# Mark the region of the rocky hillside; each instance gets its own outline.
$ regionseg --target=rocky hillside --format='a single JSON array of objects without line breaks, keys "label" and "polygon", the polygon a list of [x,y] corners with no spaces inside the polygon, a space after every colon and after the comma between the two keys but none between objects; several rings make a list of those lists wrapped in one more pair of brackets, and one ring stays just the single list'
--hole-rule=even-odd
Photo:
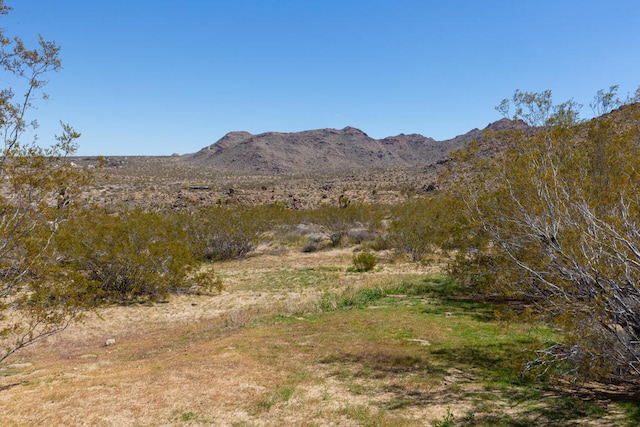
[{"label": "rocky hillside", "polygon": [[[439,141],[417,134],[402,134],[382,139],[373,139],[361,130],[351,127],[340,129],[322,129],[291,133],[271,132],[255,135],[245,132],[231,132],[216,142],[194,154],[185,156],[185,160],[195,165],[209,167],[222,171],[246,174],[299,174],[325,172],[341,172],[367,168],[379,168],[425,166],[446,159],[450,151],[460,148],[468,142],[481,136],[483,130],[476,129],[452,139],[443,141]],[[502,120],[487,127],[497,130],[512,125],[509,121]]]}]

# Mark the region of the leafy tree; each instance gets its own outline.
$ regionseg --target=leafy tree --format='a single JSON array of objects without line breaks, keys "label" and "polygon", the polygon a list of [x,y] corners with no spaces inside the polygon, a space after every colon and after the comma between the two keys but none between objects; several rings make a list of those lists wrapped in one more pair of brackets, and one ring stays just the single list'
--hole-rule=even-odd
[{"label": "leafy tree", "polygon": [[[525,299],[534,304],[537,313],[559,326],[564,332],[563,340],[539,351],[538,357],[527,366],[547,372],[553,367],[585,377],[636,380],[640,377],[640,161],[640,104],[626,105],[615,115],[602,116],[589,122],[578,120],[578,106],[573,100],[553,107],[550,92],[526,94],[517,91],[512,100],[503,102],[497,109],[507,114],[512,103],[515,108],[514,119],[525,119],[532,128],[508,133],[505,150],[488,165],[484,158],[475,181],[467,183],[462,191],[470,216],[486,238],[477,240],[478,246],[474,252],[467,252],[460,259],[476,268],[465,276],[484,290]],[[592,106],[596,112],[606,113],[622,105],[617,99],[614,86],[607,92],[598,92]]]},{"label": "leafy tree", "polygon": [[[36,138],[30,144],[22,141],[26,135],[37,127],[37,122],[28,120],[28,113],[38,97],[46,97],[42,90],[46,84],[43,75],[60,70],[59,48],[55,43],[39,38],[37,47],[30,50],[19,37],[10,38],[0,27],[0,66],[3,82],[13,84],[0,90],[0,129],[3,144],[0,159],[0,361],[22,348],[64,329],[82,308],[82,302],[74,296],[74,278],[61,272],[52,256],[51,242],[59,227],[73,213],[75,196],[88,176],[74,167],[66,158],[76,151],[75,141],[80,135],[69,126],[63,125],[61,134],[50,148],[44,149],[35,144]],[[0,0],[0,16],[7,15],[11,9]]]}]

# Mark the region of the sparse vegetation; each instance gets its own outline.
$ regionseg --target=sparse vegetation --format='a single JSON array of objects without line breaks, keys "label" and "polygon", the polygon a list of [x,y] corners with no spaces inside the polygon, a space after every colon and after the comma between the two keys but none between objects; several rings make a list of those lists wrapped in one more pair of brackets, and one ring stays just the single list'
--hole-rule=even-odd
[{"label": "sparse vegetation", "polygon": [[328,206],[322,206],[312,210],[307,211],[304,217],[307,222],[321,226],[328,235],[333,246],[337,247],[345,243],[351,231],[353,237],[357,240],[362,241],[362,236],[359,239],[357,231],[363,236],[365,231],[367,236],[375,236],[381,225],[380,223],[383,217],[383,212],[381,208],[377,206],[350,204],[344,207]]},{"label": "sparse vegetation", "polygon": [[373,253],[367,252],[362,252],[353,256],[353,264],[356,271],[360,272],[364,272],[371,271],[377,264],[377,259]]},{"label": "sparse vegetation", "polygon": [[447,411],[442,420],[434,423],[434,427],[453,427],[455,423],[455,417],[451,410],[450,405],[448,408],[447,406]]},{"label": "sparse vegetation", "polygon": [[[449,158],[412,170],[373,170],[334,176],[217,176],[175,158],[104,159],[109,173],[97,176],[91,194],[81,198],[78,190],[90,181],[97,159],[69,159],[79,135],[67,125],[50,150],[21,144],[31,97],[43,87],[42,73],[59,70],[58,46],[42,40],[34,51],[0,31],[0,60],[6,73],[25,79],[26,96],[17,103],[12,89],[0,92],[0,123],[4,136],[0,214],[0,360],[14,354],[17,363],[0,366],[0,423],[85,424],[283,424],[433,425],[638,424],[637,390],[640,332],[638,192],[638,108],[617,100],[614,88],[599,92],[591,108],[605,116],[589,123],[578,123],[573,101],[553,107],[549,93],[519,93],[498,107],[505,114],[512,103],[528,124],[471,133],[479,138]],[[627,380],[617,385],[555,382],[552,372],[571,373],[579,380]],[[67,327],[71,334],[42,342],[43,349],[14,353]],[[85,324],[69,323],[83,312]],[[463,138],[450,143],[449,148],[469,141]],[[449,175],[437,175],[450,162]],[[9,11],[0,0],[0,14]]]},{"label": "sparse vegetation", "polygon": [[[19,420],[36,413],[42,421],[55,425],[59,419],[93,421],[112,418],[114,405],[141,423],[212,423],[223,419],[251,426],[257,419],[274,423],[286,418],[301,424],[325,424],[329,422],[415,426],[442,420],[449,404],[457,425],[480,425],[579,422],[586,420],[632,419],[634,406],[630,397],[626,408],[596,400],[588,411],[570,391],[547,388],[520,376],[527,348],[540,348],[557,333],[541,324],[531,325],[526,318],[511,317],[504,321],[495,316],[501,306],[477,301],[448,275],[424,275],[419,264],[385,264],[385,274],[355,275],[346,271],[354,254],[347,248],[309,254],[263,255],[211,263],[227,286],[220,296],[168,296],[169,304],[99,308],[101,320],[90,318],[44,349],[22,354],[17,362],[28,361],[35,365],[1,370],[0,387],[13,384],[2,392],[8,399],[28,389],[33,399],[53,401],[44,414],[27,403],[12,408],[1,416]],[[104,344],[82,338],[91,330],[114,330],[123,335],[112,350],[102,350]],[[138,399],[151,411],[134,414]],[[97,358],[112,369],[92,369]],[[121,391],[137,388],[140,399]],[[14,383],[19,374],[29,383]],[[51,396],[50,385],[56,385],[56,397]],[[91,404],[96,398],[104,402],[101,406]]]}]

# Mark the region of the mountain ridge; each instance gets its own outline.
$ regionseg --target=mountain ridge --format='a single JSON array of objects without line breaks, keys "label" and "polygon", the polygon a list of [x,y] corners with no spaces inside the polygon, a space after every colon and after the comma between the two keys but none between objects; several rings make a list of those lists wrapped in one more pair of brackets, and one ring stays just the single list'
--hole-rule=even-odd
[{"label": "mountain ridge", "polygon": [[[342,129],[326,128],[296,132],[267,132],[254,135],[245,131],[237,131],[229,132],[217,141],[193,154],[186,155],[187,162],[213,168],[221,171],[250,174],[301,174],[313,172],[339,172],[362,169],[423,166],[446,159],[450,152],[462,147],[470,141],[482,137],[484,130],[473,129],[466,133],[447,140],[440,141],[418,134],[401,134],[380,139],[371,138],[363,131],[354,127],[348,126]],[[500,130],[519,127],[519,123],[503,119],[489,124],[485,129]]]}]

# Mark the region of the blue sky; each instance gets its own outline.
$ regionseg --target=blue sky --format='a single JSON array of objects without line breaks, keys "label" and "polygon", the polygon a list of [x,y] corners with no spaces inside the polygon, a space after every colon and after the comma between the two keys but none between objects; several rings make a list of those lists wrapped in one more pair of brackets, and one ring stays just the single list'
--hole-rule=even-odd
[{"label": "blue sky", "polygon": [[63,71],[49,76],[49,99],[31,113],[41,123],[38,132],[41,144],[46,145],[57,131],[60,119],[81,131],[79,155],[162,155],[191,153],[211,144],[230,131],[245,130],[255,134],[269,131],[290,132],[322,128],[357,127],[376,139],[403,133],[418,133],[443,141],[501,118],[493,108],[517,89],[532,91],[552,90],[557,103],[572,98],[584,104],[583,117],[591,115],[588,105],[596,91],[617,84],[623,96],[640,86],[640,2],[636,0],[435,1],[427,0],[259,0],[177,1],[151,0],[5,0],[14,10],[0,21],[5,31],[31,41],[38,33],[62,46]]}]

